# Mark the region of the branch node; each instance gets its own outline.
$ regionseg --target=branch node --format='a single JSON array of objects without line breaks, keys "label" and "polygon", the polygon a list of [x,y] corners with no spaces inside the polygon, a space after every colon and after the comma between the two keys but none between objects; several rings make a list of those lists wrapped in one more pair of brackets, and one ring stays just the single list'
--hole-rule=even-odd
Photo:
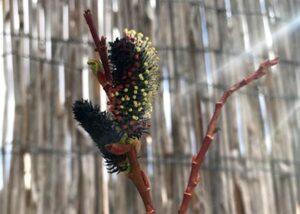
[{"label": "branch node", "polygon": [[200,176],[198,174],[197,179],[196,177],[193,181],[193,185],[196,186],[200,181]]},{"label": "branch node", "polygon": [[198,163],[198,162],[195,155],[192,157],[192,166],[195,165],[199,164]]},{"label": "branch node", "polygon": [[215,106],[218,108],[222,107],[223,106],[223,102],[216,102]]},{"label": "branch node", "polygon": [[210,135],[206,135],[204,140],[208,140],[212,141],[214,137]]},{"label": "branch node", "polygon": [[154,214],[155,213],[155,209],[154,211],[151,207],[147,207],[153,210],[147,211],[146,210],[146,214]]},{"label": "branch node", "polygon": [[244,78],[241,83],[243,85],[247,85],[249,81],[248,80],[247,78]]},{"label": "branch node", "polygon": [[192,195],[191,193],[185,191],[184,194],[185,195],[189,197],[193,196]]}]

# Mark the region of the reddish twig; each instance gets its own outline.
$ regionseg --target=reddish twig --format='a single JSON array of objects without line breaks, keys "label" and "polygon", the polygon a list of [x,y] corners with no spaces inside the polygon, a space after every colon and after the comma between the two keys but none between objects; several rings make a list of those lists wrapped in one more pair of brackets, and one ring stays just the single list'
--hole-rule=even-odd
[{"label": "reddish twig", "polygon": [[136,187],[143,201],[145,208],[147,214],[154,214],[155,212],[150,192],[150,184],[148,179],[145,173],[141,168],[137,158],[137,153],[136,149],[138,146],[139,142],[138,141],[133,144],[111,144],[107,146],[106,147],[108,151],[114,154],[120,155],[121,154],[125,154],[125,152],[128,156],[129,161],[130,165],[130,171],[128,172],[128,176],[132,181]]},{"label": "reddish twig", "polygon": [[197,155],[192,157],[192,163],[191,170],[188,182],[188,184],[184,193],[182,202],[180,208],[178,212],[180,214],[184,214],[187,212],[188,206],[192,196],[194,190],[196,186],[200,180],[199,171],[204,158],[209,146],[213,139],[215,133],[216,127],[217,122],[221,113],[221,110],[228,98],[232,93],[238,90],[242,87],[245,86],[254,80],[259,78],[265,75],[269,67],[275,65],[279,62],[279,58],[276,58],[272,60],[267,60],[260,64],[260,66],[258,70],[252,73],[245,78],[241,81],[233,85],[229,90],[225,91],[221,99],[217,102],[215,106],[215,110],[211,119],[209,123],[207,131],[202,143],[201,147]]},{"label": "reddish twig", "polygon": [[91,11],[89,10],[85,10],[84,15],[85,18],[88,25],[94,41],[96,48],[96,49],[99,54],[104,69],[106,80],[110,85],[112,80],[109,67],[109,63],[108,59],[106,41],[106,39],[103,35],[100,40],[99,37],[93,21]]}]

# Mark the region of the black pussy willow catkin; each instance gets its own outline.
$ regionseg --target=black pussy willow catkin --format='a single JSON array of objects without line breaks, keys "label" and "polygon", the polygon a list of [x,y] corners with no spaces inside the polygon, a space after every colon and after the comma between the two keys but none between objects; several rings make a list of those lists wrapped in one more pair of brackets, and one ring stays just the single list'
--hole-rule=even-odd
[{"label": "black pussy willow catkin", "polygon": [[99,149],[107,164],[108,171],[112,173],[127,170],[129,165],[126,155],[115,155],[109,152],[105,146],[114,143],[129,143],[130,139],[139,138],[149,130],[153,96],[155,95],[159,87],[158,62],[158,58],[157,53],[148,37],[144,37],[143,34],[130,30],[124,30],[124,37],[109,43],[110,47],[108,55],[109,59],[111,76],[112,81],[105,81],[111,78],[103,77],[103,73],[99,73],[103,67],[100,61],[96,59],[90,61],[91,68],[98,78],[98,80],[104,87],[109,99],[109,105],[108,112],[100,112],[98,105],[94,107],[91,102],[83,100],[76,101],[73,106],[73,111],[76,119],[80,124],[89,134]]},{"label": "black pussy willow catkin", "polygon": [[106,150],[105,146],[112,143],[116,143],[120,141],[124,133],[118,131],[109,113],[105,112],[101,112],[98,105],[93,106],[92,103],[85,100],[78,100],[73,105],[73,111],[75,118],[80,124],[88,133],[99,149],[102,155],[106,161],[108,171],[112,173],[117,172],[123,171],[127,169],[126,155],[116,155],[112,154]]}]

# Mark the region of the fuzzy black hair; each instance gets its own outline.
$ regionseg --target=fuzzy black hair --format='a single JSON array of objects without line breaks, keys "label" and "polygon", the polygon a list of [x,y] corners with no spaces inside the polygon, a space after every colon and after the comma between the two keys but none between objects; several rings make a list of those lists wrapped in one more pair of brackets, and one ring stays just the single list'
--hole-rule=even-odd
[{"label": "fuzzy black hair", "polygon": [[115,155],[107,151],[105,146],[109,144],[116,143],[120,141],[123,135],[123,132],[118,131],[109,113],[100,111],[99,106],[94,105],[90,102],[82,99],[77,101],[73,105],[73,112],[75,118],[83,128],[87,131],[94,142],[99,149],[103,157],[106,161],[107,169],[109,173],[119,172],[127,170],[128,166],[126,158],[126,155]]},{"label": "fuzzy black hair", "polygon": [[117,38],[114,42],[110,42],[109,58],[113,66],[112,74],[114,83],[115,85],[124,84],[125,81],[124,81],[123,77],[127,75],[127,72],[130,67],[132,67],[135,62],[134,58],[135,52],[134,47],[135,49],[135,47],[134,43],[126,38],[120,38],[122,39]]}]

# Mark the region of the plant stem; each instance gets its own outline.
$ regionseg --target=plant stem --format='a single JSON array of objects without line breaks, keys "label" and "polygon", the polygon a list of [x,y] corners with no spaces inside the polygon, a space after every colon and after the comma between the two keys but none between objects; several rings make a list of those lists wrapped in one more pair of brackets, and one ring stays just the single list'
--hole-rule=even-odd
[{"label": "plant stem", "polygon": [[202,143],[201,147],[196,156],[193,156],[191,170],[188,182],[188,184],[184,193],[182,202],[180,208],[178,212],[180,214],[184,214],[186,213],[194,190],[196,186],[200,181],[199,171],[202,163],[210,145],[216,132],[216,125],[218,120],[221,113],[221,109],[226,102],[229,96],[233,93],[238,90],[242,87],[247,85],[254,80],[258,79],[266,74],[268,69],[272,66],[277,64],[279,62],[279,58],[276,58],[272,60],[267,60],[261,63],[258,69],[239,82],[230,87],[229,90],[225,91],[223,95],[220,99],[215,105],[215,109],[212,117],[209,123],[207,131]]},{"label": "plant stem", "polygon": [[154,214],[155,212],[150,192],[150,184],[148,178],[145,173],[141,168],[137,158],[137,154],[136,147],[134,146],[141,142],[136,142],[136,144],[134,145],[132,144],[117,144],[119,143],[111,144],[106,146],[106,149],[110,152],[117,155],[126,154],[128,155],[128,157],[130,165],[130,170],[128,174],[128,178],[132,180],[132,181],[136,187],[143,201],[145,208],[147,214]]},{"label": "plant stem", "polygon": [[96,48],[97,52],[98,52],[104,69],[106,80],[110,85],[112,81],[110,70],[109,67],[109,63],[108,59],[106,41],[106,39],[103,35],[100,40],[99,37],[93,21],[91,11],[89,10],[85,10],[84,15],[85,18],[88,25],[94,41]]},{"label": "plant stem", "polygon": [[150,192],[150,184],[148,178],[145,173],[141,168],[139,163],[137,159],[137,154],[134,147],[131,147],[133,148],[129,151],[128,156],[130,164],[131,169],[129,173],[128,174],[129,180],[130,178],[138,190],[141,197],[144,203],[145,209],[147,214],[154,214],[155,212],[154,207],[152,203],[152,200]]}]

